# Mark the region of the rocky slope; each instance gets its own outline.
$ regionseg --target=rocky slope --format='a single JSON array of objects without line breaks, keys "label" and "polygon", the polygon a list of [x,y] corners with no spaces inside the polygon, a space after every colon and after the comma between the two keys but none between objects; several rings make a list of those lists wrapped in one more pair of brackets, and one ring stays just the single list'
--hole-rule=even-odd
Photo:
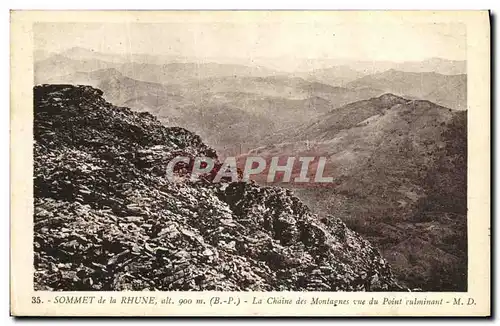
[{"label": "rocky slope", "polygon": [[369,291],[402,290],[393,277],[389,266],[373,246],[335,217],[314,215],[291,191],[280,188],[260,187],[250,183],[212,183],[206,180],[169,182],[164,174],[169,160],[179,154],[191,156],[204,155],[216,158],[216,153],[204,144],[199,137],[182,128],[166,128],[149,113],[136,113],[127,108],[116,107],[105,101],[100,90],[88,86],[42,85],[34,88],[34,242],[35,288],[39,290],[226,290]]}]

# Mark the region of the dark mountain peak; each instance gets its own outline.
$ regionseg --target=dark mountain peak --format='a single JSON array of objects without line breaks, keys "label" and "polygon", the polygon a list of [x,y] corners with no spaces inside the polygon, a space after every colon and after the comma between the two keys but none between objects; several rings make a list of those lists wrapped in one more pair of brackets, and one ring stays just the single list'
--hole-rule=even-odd
[{"label": "dark mountain peak", "polygon": [[290,190],[274,187],[262,187],[244,182],[224,183],[225,187],[208,181],[172,180],[165,176],[168,163],[176,156],[209,156],[216,159],[215,153],[194,134],[182,128],[166,128],[151,114],[134,112],[127,108],[117,107],[105,101],[100,90],[87,86],[57,85],[35,86],[34,145],[34,213],[35,287],[39,290],[143,290],[284,291],[379,291],[402,290],[393,277],[390,267],[373,246],[335,217],[317,218]]},{"label": "dark mountain peak", "polygon": [[402,97],[395,95],[391,93],[386,93],[382,95],[377,98],[379,99],[386,102],[406,102],[407,100]]},{"label": "dark mountain peak", "polygon": [[404,98],[400,96],[395,95],[391,93],[386,93],[378,97],[369,100],[367,101],[375,102],[374,105],[379,106],[383,108],[390,108],[395,105],[400,104],[405,104],[409,102],[409,100]]}]

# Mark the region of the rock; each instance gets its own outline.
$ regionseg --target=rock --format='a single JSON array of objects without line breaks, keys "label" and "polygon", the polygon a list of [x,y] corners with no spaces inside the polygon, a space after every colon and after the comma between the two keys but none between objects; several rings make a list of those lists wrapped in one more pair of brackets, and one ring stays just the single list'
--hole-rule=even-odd
[{"label": "rock", "polygon": [[211,250],[207,248],[208,249],[206,249],[201,253],[205,256],[212,256],[214,254]]},{"label": "rock", "polygon": [[173,183],[164,176],[168,161],[177,155],[217,157],[215,151],[204,144],[200,137],[182,128],[167,128],[151,115],[117,107],[105,101],[100,90],[86,86],[58,85],[42,85],[34,88],[35,111],[34,136],[34,218],[35,286],[36,290],[93,291],[145,290],[150,291],[196,290],[219,291],[354,291],[403,290],[393,277],[389,266],[372,245],[332,216],[316,216],[288,190],[272,187],[260,187],[255,184],[242,182],[214,184],[207,179],[194,182],[187,178]]}]

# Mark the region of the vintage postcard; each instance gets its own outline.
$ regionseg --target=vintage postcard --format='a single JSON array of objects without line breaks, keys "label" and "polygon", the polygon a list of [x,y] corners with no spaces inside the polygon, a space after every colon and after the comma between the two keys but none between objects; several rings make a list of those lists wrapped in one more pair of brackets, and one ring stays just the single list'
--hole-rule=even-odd
[{"label": "vintage postcard", "polygon": [[11,11],[11,315],[22,316],[490,316],[490,24],[488,11]]}]

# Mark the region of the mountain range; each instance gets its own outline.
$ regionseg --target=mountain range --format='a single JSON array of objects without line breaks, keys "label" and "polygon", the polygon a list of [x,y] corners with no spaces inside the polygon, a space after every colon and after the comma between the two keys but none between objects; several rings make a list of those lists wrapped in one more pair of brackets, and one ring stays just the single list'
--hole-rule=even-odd
[{"label": "mountain range", "polygon": [[[391,70],[378,74],[370,75],[345,65],[336,66],[325,69],[288,73],[257,66],[252,67],[234,64],[185,62],[178,58],[163,56],[123,54],[119,55],[101,53],[80,48],[73,48],[59,54],[38,55],[42,60],[35,62],[35,84],[52,83],[67,83],[92,85],[103,90],[106,98],[114,103],[154,113],[166,124],[183,126],[199,132],[209,144],[228,154],[240,153],[260,145],[260,139],[267,138],[283,129],[293,128],[326,112],[352,102],[371,98],[388,92],[409,98],[424,99],[455,109],[466,109],[466,75],[444,75],[437,73],[413,73]],[[448,62],[432,60],[433,65],[448,67]],[[234,129],[234,122],[241,118],[245,123]],[[206,122],[207,116],[217,121]]]},{"label": "mountain range", "polygon": [[[392,69],[408,72],[434,72],[447,75],[467,74],[466,60],[453,60],[441,58],[429,58],[419,61],[407,61],[399,62],[375,60],[361,60],[349,58],[301,58],[297,56],[291,57],[263,57],[253,56],[248,58],[194,57],[189,57],[176,55],[141,53],[107,53],[80,47],[74,47],[58,52],[52,52],[41,50],[35,51],[35,61],[43,60],[55,54],[59,54],[73,60],[83,60],[96,59],[116,63],[125,63],[130,62],[154,64],[177,63],[198,63],[217,62],[222,64],[264,67],[271,70],[285,72],[285,73],[319,71],[339,68],[344,71],[350,70],[364,74],[369,74],[381,72]],[[280,63],[293,61],[294,71],[285,70]]]},{"label": "mountain range", "polygon": [[365,98],[381,94],[379,90],[363,88],[358,90],[332,86],[315,82],[311,82],[299,77],[289,78],[282,76],[260,77],[224,77],[196,79],[179,84],[165,84],[141,81],[126,76],[115,68],[110,68],[46,78],[45,83],[66,83],[90,85],[103,90],[105,98],[114,103],[153,113],[167,125],[186,127],[199,132],[209,144],[224,152],[231,154],[250,149],[260,144],[260,140],[284,128],[291,127],[327,112],[333,108],[353,101],[360,98]]},{"label": "mountain range", "polygon": [[[106,54],[75,48],[59,54],[35,53],[39,59],[35,64],[35,84],[83,84],[102,89],[104,99],[120,107],[129,107],[138,112],[154,114],[164,126],[186,128],[199,134],[205,143],[215,149],[221,158],[229,155],[270,157],[323,156],[328,158],[324,174],[333,176],[334,182],[327,186],[284,184],[279,186],[291,188],[317,215],[337,217],[376,245],[391,264],[397,277],[408,287],[432,291],[465,291],[467,284],[467,79],[465,62],[440,59],[401,63],[332,61],[316,62],[317,68],[285,72],[256,59],[253,67],[242,62],[198,62],[188,58],[150,55]],[[263,185],[266,180],[257,174],[255,182]]]},{"label": "mountain range", "polygon": [[415,73],[413,72],[403,72],[392,69],[381,73],[365,76],[358,79],[347,84],[347,87],[355,89],[370,88],[377,89],[416,99],[425,99],[447,107],[459,110],[466,110],[467,102],[467,75],[463,74],[457,75],[444,75],[434,72]]}]

